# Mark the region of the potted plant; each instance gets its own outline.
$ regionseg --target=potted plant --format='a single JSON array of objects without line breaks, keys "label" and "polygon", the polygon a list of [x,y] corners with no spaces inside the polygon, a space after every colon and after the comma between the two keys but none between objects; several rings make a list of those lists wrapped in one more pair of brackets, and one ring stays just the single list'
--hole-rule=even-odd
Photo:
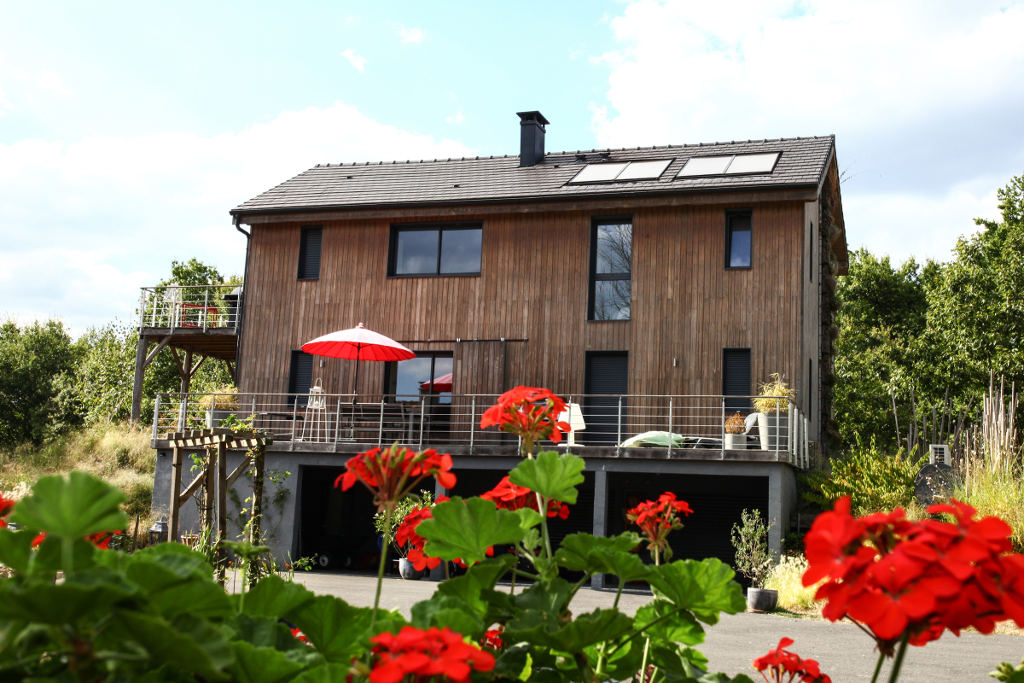
[{"label": "potted plant", "polygon": [[796,391],[787,384],[778,373],[772,373],[769,377],[769,381],[760,385],[759,396],[753,399],[754,408],[763,415],[758,424],[762,450],[775,450],[781,446],[781,419],[788,419],[789,406],[791,401],[796,398]]},{"label": "potted plant", "polygon": [[237,387],[230,385],[225,385],[218,388],[213,392],[203,395],[198,402],[205,412],[207,429],[219,426],[221,422],[237,412],[239,408],[237,398]]},{"label": "potted plant", "polygon": [[775,611],[778,599],[778,591],[763,588],[765,582],[775,565],[775,561],[768,548],[768,531],[770,526],[765,523],[758,511],[745,509],[741,512],[741,522],[733,525],[731,532],[731,541],[735,551],[736,571],[750,580],[752,585],[747,589],[747,606],[750,611],[763,612]]},{"label": "potted plant", "polygon": [[746,423],[744,418],[738,411],[725,420],[724,427],[724,448],[728,450],[747,449]]},{"label": "potted plant", "polygon": [[431,506],[433,502],[433,493],[422,489],[418,495],[409,495],[398,503],[393,513],[389,525],[386,517],[381,511],[374,515],[374,523],[376,531],[381,535],[383,543],[389,544],[396,552],[398,556],[397,562],[399,575],[404,579],[417,580],[421,578],[429,572],[416,570],[407,558],[407,548],[396,544],[394,540],[397,528],[413,508],[421,506]]}]

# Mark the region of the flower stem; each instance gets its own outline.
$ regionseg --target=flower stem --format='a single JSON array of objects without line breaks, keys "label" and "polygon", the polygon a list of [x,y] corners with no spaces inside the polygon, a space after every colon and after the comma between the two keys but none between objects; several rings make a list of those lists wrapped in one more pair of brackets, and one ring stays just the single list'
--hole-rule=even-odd
[{"label": "flower stem", "polygon": [[895,683],[898,679],[903,660],[909,641],[909,633],[905,632],[900,640],[899,648],[896,654],[895,659],[890,674],[889,683]]},{"label": "flower stem", "polygon": [[884,661],[885,657],[884,653],[879,652],[878,660],[871,679],[871,683],[876,683]]},{"label": "flower stem", "polygon": [[[382,587],[383,576],[386,566],[387,554],[389,542],[387,533],[384,533],[381,550],[374,604],[370,622],[370,633],[374,635],[374,628]],[[390,528],[393,511],[390,507],[385,509],[385,529]]]}]

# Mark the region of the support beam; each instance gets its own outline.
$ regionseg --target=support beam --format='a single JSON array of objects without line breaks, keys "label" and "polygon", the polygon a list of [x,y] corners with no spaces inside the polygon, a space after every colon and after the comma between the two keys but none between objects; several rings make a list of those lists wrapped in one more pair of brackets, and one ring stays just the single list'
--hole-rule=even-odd
[{"label": "support beam", "polygon": [[180,393],[184,395],[188,394],[190,390],[192,367],[192,350],[185,350],[183,363],[179,366],[181,381]]},{"label": "support beam", "polygon": [[[607,505],[608,501],[607,482],[607,471],[603,469],[595,470],[593,517],[593,535],[602,537],[606,536]],[[591,587],[597,589],[604,588],[605,580],[604,574],[593,574],[591,581]]]},{"label": "support beam", "polygon": [[227,486],[226,482],[227,476],[227,450],[225,441],[221,441],[217,446],[216,453],[216,526],[215,549],[216,565],[218,569],[218,579],[222,586],[225,579],[225,573],[227,556],[223,541],[227,540]]},{"label": "support beam", "polygon": [[180,505],[178,496],[181,484],[181,465],[182,450],[179,446],[175,445],[172,450],[172,457],[169,510],[168,517],[168,540],[176,543],[179,539],[179,528],[180,518],[179,509]]},{"label": "support beam", "polygon": [[140,417],[141,409],[142,388],[144,380],[144,372],[146,365],[146,351],[148,343],[145,337],[140,334],[137,345],[133,386],[133,392],[130,416],[130,420],[133,424],[137,423]]},{"label": "support beam", "polygon": [[189,374],[190,378],[194,377],[196,373],[205,361],[207,360],[208,356],[200,356],[198,363],[191,367]]}]

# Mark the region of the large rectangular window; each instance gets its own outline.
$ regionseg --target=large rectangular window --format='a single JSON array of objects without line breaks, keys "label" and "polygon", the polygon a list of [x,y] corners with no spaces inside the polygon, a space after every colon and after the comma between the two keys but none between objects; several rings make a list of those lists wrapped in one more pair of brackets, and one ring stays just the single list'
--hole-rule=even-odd
[{"label": "large rectangular window", "polygon": [[726,216],[726,268],[750,268],[752,263],[752,243],[751,212],[747,211],[728,212]]},{"label": "large rectangular window", "polygon": [[320,273],[322,230],[320,226],[301,227],[298,272],[298,279],[318,279]]},{"label": "large rectangular window", "polygon": [[597,321],[630,319],[631,292],[632,224],[630,219],[595,221],[592,229],[590,294],[588,319]]},{"label": "large rectangular window", "polygon": [[429,397],[439,403],[450,403],[453,384],[453,354],[449,352],[418,352],[415,358],[397,362],[389,362],[385,369],[385,384],[384,393],[398,401],[418,401],[424,397]]},{"label": "large rectangular window", "polygon": [[481,266],[482,228],[478,226],[435,226],[399,227],[392,227],[389,261],[389,276],[480,275]]}]

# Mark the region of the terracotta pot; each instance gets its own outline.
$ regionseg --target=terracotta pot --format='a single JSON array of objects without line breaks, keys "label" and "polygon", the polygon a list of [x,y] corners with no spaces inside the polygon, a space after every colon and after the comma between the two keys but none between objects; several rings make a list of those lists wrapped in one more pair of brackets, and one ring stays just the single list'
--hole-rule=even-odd
[{"label": "terracotta pot", "polygon": [[746,596],[748,610],[755,612],[772,612],[776,609],[778,601],[778,590],[749,587]]}]

